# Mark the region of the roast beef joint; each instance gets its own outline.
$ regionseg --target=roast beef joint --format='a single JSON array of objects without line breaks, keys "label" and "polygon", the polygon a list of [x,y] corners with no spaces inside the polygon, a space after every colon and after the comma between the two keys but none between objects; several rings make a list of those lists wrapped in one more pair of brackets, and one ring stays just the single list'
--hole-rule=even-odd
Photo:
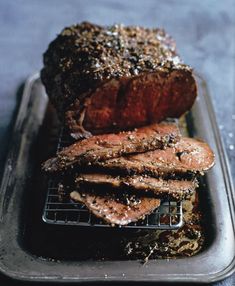
[{"label": "roast beef joint", "polygon": [[162,29],[151,29],[134,26],[115,25],[106,27],[84,22],[64,29],[50,45],[44,55],[44,66],[41,72],[41,78],[51,102],[54,106],[62,123],[76,141],[43,163],[42,169],[50,176],[60,177],[61,184],[59,190],[60,196],[70,197],[71,201],[83,203],[93,214],[108,224],[122,226],[138,221],[154,211],[163,202],[167,200],[179,202],[195,196],[195,191],[198,186],[198,178],[210,169],[214,163],[214,155],[207,143],[198,139],[181,136],[176,120],[191,108],[197,95],[197,88],[192,68],[183,63],[176,50],[175,41]]},{"label": "roast beef joint", "polygon": [[168,117],[179,117],[191,108],[197,95],[196,83],[190,67],[184,64],[177,53],[174,40],[162,29],[151,29],[118,25],[104,27],[85,22],[80,24],[65,28],[50,45],[44,56],[44,67],[40,74],[50,100],[56,108],[61,119],[69,128],[72,136],[76,138],[89,136],[95,133],[105,133],[120,130],[132,129],[161,121]]}]

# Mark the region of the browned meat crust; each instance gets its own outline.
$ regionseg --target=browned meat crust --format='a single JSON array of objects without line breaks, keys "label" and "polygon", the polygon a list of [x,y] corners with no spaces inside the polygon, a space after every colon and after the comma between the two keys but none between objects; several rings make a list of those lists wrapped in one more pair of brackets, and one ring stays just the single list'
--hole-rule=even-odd
[{"label": "browned meat crust", "polygon": [[181,140],[172,147],[161,150],[156,150],[138,154],[125,156],[100,162],[96,162],[93,164],[108,171],[112,170],[128,174],[149,174],[152,176],[168,178],[170,177],[186,175],[194,173],[202,173],[210,169],[214,164],[214,154],[207,143],[193,138],[181,138]]},{"label": "browned meat crust", "polygon": [[153,212],[156,208],[160,206],[160,200],[156,198],[142,197],[137,197],[132,195],[126,194],[125,197],[120,198],[116,196],[111,194],[107,194],[101,195],[93,193],[89,193],[80,191],[73,191],[70,195],[72,200],[84,203],[89,210],[95,215],[110,224],[117,225],[126,225],[132,222],[134,222]]},{"label": "browned meat crust", "polygon": [[148,29],[140,27],[127,27],[119,25],[103,27],[89,23],[82,23],[64,29],[50,45],[44,56],[44,67],[41,73],[41,77],[51,101],[56,108],[60,117],[64,119],[71,130],[73,136],[77,138],[81,135],[89,135],[83,128],[94,133],[104,133],[104,131],[129,129],[160,121],[167,117],[178,117],[191,108],[196,96],[196,85],[191,68],[183,64],[176,52],[174,40],[161,29]]},{"label": "browned meat crust", "polygon": [[103,191],[107,189],[116,190],[116,193],[119,194],[124,190],[133,192],[140,195],[144,195],[148,194],[157,198],[162,199],[167,199],[177,201],[182,200],[187,198],[194,193],[195,189],[198,185],[197,180],[188,181],[186,180],[166,180],[145,176],[138,175],[121,177],[119,176],[113,176],[105,174],[99,173],[91,173],[89,174],[80,174],[76,179],[76,186],[80,189],[96,189],[98,188]]},{"label": "browned meat crust", "polygon": [[115,158],[125,154],[143,152],[160,148],[162,148],[178,141],[180,136],[178,127],[174,124],[170,123],[161,123],[159,124],[154,124],[137,129],[133,131],[123,132],[116,134],[107,134],[94,136],[90,138],[79,141],[71,145],[58,153],[56,157],[48,160],[43,165],[43,169],[49,172],[62,171],[72,166],[85,164],[86,165],[93,164],[94,162],[101,161],[111,158]]}]

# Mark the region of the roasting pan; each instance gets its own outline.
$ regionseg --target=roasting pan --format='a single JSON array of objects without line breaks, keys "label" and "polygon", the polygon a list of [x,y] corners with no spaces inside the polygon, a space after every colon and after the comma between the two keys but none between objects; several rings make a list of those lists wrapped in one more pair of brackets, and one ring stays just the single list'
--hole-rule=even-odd
[{"label": "roasting pan", "polygon": [[[28,79],[25,86],[9,150],[1,186],[0,201],[0,272],[14,279],[29,281],[60,282],[156,282],[211,282],[221,280],[233,273],[235,266],[235,228],[233,187],[226,156],[221,140],[205,83],[201,77],[197,76],[199,95],[192,110],[188,115],[188,128],[193,136],[202,138],[207,141],[216,154],[216,166],[206,175],[207,189],[203,198],[204,212],[207,218],[207,244],[200,253],[192,257],[176,259],[164,259],[150,260],[144,265],[138,260],[121,260],[114,258],[107,260],[80,259],[75,245],[83,244],[81,248],[88,249],[89,245],[84,244],[84,229],[61,226],[54,226],[46,224],[41,217],[45,198],[44,183],[38,172],[41,162],[55,151],[50,147],[55,139],[52,115],[46,94],[40,80],[39,75],[35,74]],[[112,241],[113,229],[99,230],[89,228],[87,235],[94,240],[100,239],[101,232],[105,232],[106,242]],[[117,230],[125,235],[126,229]]]}]

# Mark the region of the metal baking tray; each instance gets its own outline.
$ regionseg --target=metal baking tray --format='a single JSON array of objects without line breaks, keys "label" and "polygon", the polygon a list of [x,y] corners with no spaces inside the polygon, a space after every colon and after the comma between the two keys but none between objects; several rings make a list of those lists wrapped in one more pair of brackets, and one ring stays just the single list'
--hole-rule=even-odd
[{"label": "metal baking tray", "polygon": [[[192,110],[187,117],[188,128],[192,136],[199,137],[207,141],[216,154],[216,166],[206,175],[207,187],[203,195],[203,209],[207,219],[207,243],[203,250],[195,256],[176,259],[167,259],[149,260],[144,266],[139,260],[121,260],[115,259],[105,260],[79,259],[75,251],[73,256],[65,257],[74,245],[78,245],[88,237],[98,241],[101,234],[105,236],[107,243],[111,243],[115,238],[112,231],[117,231],[125,236],[127,230],[121,229],[116,230],[100,228],[89,228],[89,236],[84,238],[84,228],[80,230],[71,226],[54,226],[44,223],[41,218],[46,195],[46,188],[45,181],[39,171],[41,162],[55,151],[52,147],[58,135],[52,119],[53,110],[48,103],[48,99],[40,80],[39,75],[35,74],[28,79],[26,83],[13,133],[1,186],[0,199],[0,272],[14,279],[29,281],[60,282],[133,282],[137,283],[148,282],[211,282],[221,280],[233,273],[235,266],[235,222],[233,189],[228,164],[206,87],[204,80],[197,75],[199,95]],[[58,246],[58,240],[62,239],[63,243]],[[54,253],[59,254],[55,259]]]}]

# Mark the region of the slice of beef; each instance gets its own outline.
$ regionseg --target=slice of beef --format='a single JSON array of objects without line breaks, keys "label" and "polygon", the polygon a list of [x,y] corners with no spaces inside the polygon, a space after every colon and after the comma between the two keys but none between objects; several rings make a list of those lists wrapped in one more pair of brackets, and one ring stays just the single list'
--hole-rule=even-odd
[{"label": "slice of beef", "polygon": [[41,72],[41,77],[51,101],[56,108],[60,117],[65,120],[70,129],[73,136],[77,138],[81,135],[89,136],[87,130],[93,133],[103,133],[108,131],[129,129],[160,121],[167,117],[178,117],[191,108],[197,94],[195,81],[190,67],[182,63],[177,53],[174,40],[162,29],[148,29],[140,27],[131,27],[119,25],[104,27],[85,22],[80,24],[65,28],[50,45],[44,56],[44,67]]},{"label": "slice of beef", "polygon": [[134,195],[126,194],[122,197],[118,197],[111,193],[107,194],[101,194],[91,193],[79,191],[73,191],[70,195],[71,199],[75,201],[84,203],[89,210],[96,216],[102,219],[106,222],[113,225],[126,225],[132,222],[135,222],[154,211],[156,208],[160,206],[160,200],[156,198],[142,197],[138,197]]},{"label": "slice of beef", "polygon": [[56,157],[48,160],[43,165],[43,169],[49,172],[52,172],[65,170],[69,167],[73,167],[74,165],[91,164],[98,161],[102,161],[111,158],[115,158],[125,154],[143,152],[171,145],[179,140],[180,136],[179,130],[176,124],[170,123],[162,123],[158,124],[154,124],[130,131],[123,132],[116,134],[111,134],[97,135],[90,138],[79,141],[73,144],[59,152]]},{"label": "slice of beef", "polygon": [[128,174],[148,174],[152,176],[167,178],[173,178],[176,176],[189,176],[193,174],[200,173],[202,174],[213,166],[215,160],[213,151],[210,148],[207,143],[193,138],[181,138],[181,140],[172,147],[165,148],[164,150],[156,150],[134,155],[123,156],[118,158],[107,160],[103,162],[95,162],[94,165],[106,170],[107,171],[113,171]]},{"label": "slice of beef", "polygon": [[109,189],[115,191],[119,194],[124,190],[128,191],[129,190],[133,193],[145,195],[148,194],[157,198],[162,199],[167,199],[171,200],[178,201],[185,199],[192,195],[198,185],[197,179],[191,180],[164,180],[160,178],[153,178],[153,177],[137,175],[120,177],[122,176],[114,176],[106,174],[100,173],[91,173],[89,174],[81,174],[77,177],[75,181],[78,188],[83,189],[91,189],[91,188],[103,190]]}]

